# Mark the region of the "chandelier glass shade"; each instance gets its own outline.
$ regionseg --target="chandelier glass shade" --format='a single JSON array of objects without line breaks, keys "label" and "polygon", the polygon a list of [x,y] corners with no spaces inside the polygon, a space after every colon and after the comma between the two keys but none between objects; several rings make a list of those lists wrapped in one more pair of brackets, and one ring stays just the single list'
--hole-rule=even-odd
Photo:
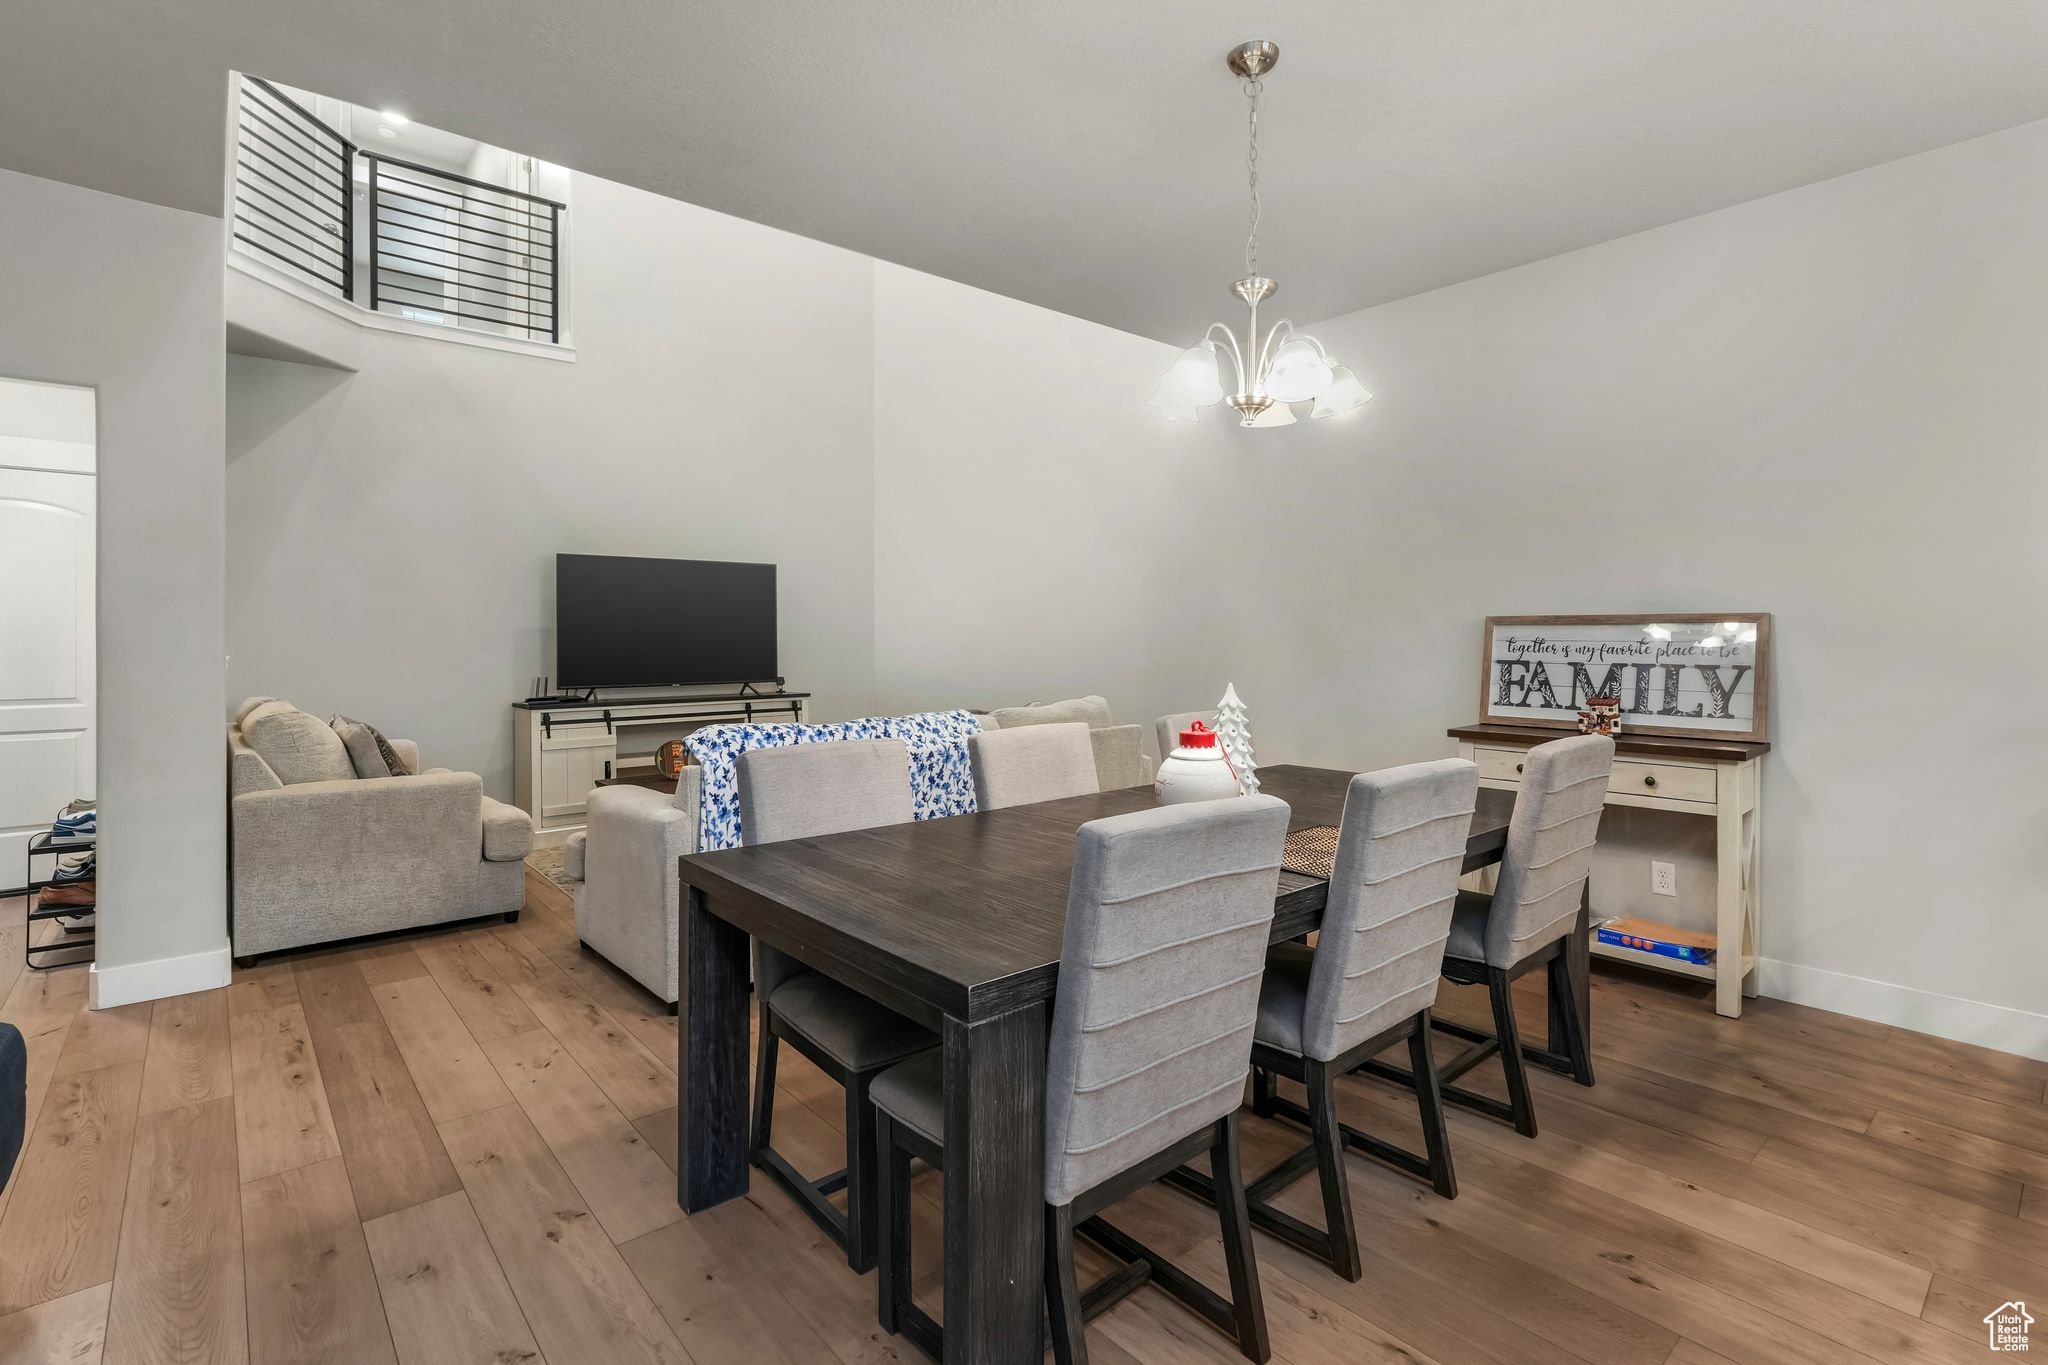
[{"label": "chandelier glass shade", "polygon": [[1320,419],[1355,410],[1372,397],[1350,370],[1339,363],[1317,340],[1283,317],[1261,334],[1258,308],[1278,290],[1277,282],[1257,271],[1259,213],[1258,118],[1263,89],[1262,76],[1278,61],[1277,45],[1257,40],[1234,48],[1227,58],[1230,69],[1242,80],[1248,107],[1249,230],[1245,255],[1246,275],[1232,284],[1229,290],[1248,308],[1242,340],[1233,328],[1221,322],[1211,324],[1201,342],[1182,353],[1159,382],[1148,403],[1168,419],[1198,421],[1202,409],[1223,401],[1237,412],[1240,425],[1248,427],[1286,426],[1296,421],[1293,404],[1313,404],[1309,416]]}]

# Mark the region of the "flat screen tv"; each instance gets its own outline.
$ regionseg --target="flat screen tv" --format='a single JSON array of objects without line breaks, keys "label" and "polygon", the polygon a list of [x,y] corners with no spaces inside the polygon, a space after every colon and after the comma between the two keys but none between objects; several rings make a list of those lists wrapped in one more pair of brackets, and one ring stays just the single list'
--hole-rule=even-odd
[{"label": "flat screen tv", "polygon": [[562,688],[669,686],[759,682],[777,679],[776,565],[575,554],[558,554],[556,572],[557,675]]}]

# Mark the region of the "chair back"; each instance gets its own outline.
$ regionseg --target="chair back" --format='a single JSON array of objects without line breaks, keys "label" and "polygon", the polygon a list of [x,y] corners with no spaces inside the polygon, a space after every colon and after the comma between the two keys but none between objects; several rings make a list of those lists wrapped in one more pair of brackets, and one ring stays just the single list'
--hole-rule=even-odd
[{"label": "chair back", "polygon": [[1058,1206],[1235,1111],[1242,1099],[1289,815],[1286,803],[1265,795],[1155,808],[1090,822],[1079,829],[1047,1059],[1046,1200]]},{"label": "chair back", "polygon": [[1198,720],[1213,729],[1216,722],[1216,711],[1211,710],[1169,714],[1158,718],[1155,722],[1155,736],[1161,761],[1167,758],[1179,744],[1179,734]]},{"label": "chair back", "polygon": [[[908,822],[914,817],[906,746],[902,740],[849,740],[798,744],[751,750],[738,756],[735,773],[743,842],[750,846]],[[804,969],[795,959],[758,942],[754,967],[756,995],[764,1000],[785,980]]]},{"label": "chair back", "polygon": [[1477,790],[1477,765],[1450,758],[1356,775],[1349,785],[1325,912],[1311,967],[1302,1028],[1303,1052],[1318,1061],[1332,1060],[1434,1002]]},{"label": "chair back", "polygon": [[1596,836],[1612,770],[1615,747],[1611,737],[1583,734],[1528,749],[1486,930],[1486,962],[1505,969],[1571,931],[1592,864]]},{"label": "chair back", "polygon": [[1100,790],[1094,746],[1088,725],[1079,722],[1031,725],[987,731],[969,737],[968,744],[977,808],[984,811],[1093,793]]},{"label": "chair back", "polygon": [[0,1189],[7,1185],[24,1141],[26,1124],[28,1077],[28,1059],[25,1041],[21,1031],[12,1024],[0,1022]]},{"label": "chair back", "polygon": [[1092,744],[1099,789],[1106,792],[1138,786],[1149,786],[1153,780],[1156,765],[1147,763],[1142,745],[1142,727],[1136,723],[1106,727],[1090,727],[1089,736]]}]

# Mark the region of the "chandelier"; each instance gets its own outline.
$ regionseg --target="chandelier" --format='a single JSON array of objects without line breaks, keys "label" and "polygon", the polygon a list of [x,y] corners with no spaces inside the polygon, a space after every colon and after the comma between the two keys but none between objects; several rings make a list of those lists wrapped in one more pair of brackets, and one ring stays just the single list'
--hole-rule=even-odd
[{"label": "chandelier", "polygon": [[[1349,369],[1340,365],[1314,337],[1298,330],[1290,319],[1280,318],[1261,338],[1258,307],[1277,292],[1277,281],[1259,273],[1257,260],[1260,217],[1258,123],[1264,76],[1278,61],[1278,47],[1268,40],[1241,44],[1227,55],[1228,68],[1241,79],[1248,107],[1249,228],[1245,251],[1245,275],[1229,289],[1249,310],[1243,340],[1225,323],[1211,323],[1201,343],[1183,352],[1160,381],[1148,403],[1170,419],[1197,420],[1201,408],[1223,401],[1235,409],[1245,427],[1288,426],[1297,420],[1293,404],[1313,403],[1310,417],[1323,418],[1354,410],[1372,397]],[[1231,388],[1225,386],[1224,358],[1228,359]]]}]

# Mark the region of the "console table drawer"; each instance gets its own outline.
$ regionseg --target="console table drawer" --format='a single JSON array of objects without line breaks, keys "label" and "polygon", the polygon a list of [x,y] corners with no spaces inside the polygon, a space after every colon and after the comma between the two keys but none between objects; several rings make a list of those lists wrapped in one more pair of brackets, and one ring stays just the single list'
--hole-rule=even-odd
[{"label": "console table drawer", "polygon": [[1716,776],[1713,769],[1619,759],[1614,763],[1608,790],[1614,794],[1651,795],[1671,799],[1713,804],[1716,799]]},{"label": "console table drawer", "polygon": [[1526,750],[1522,749],[1476,748],[1473,755],[1481,780],[1493,780],[1519,783]]},{"label": "console table drawer", "polygon": [[[1649,796],[1708,804],[1716,801],[1716,775],[1712,768],[1623,759],[1616,759],[1608,787],[1611,794]],[[1481,779],[1519,783],[1528,750],[1482,747],[1473,750]]]}]

